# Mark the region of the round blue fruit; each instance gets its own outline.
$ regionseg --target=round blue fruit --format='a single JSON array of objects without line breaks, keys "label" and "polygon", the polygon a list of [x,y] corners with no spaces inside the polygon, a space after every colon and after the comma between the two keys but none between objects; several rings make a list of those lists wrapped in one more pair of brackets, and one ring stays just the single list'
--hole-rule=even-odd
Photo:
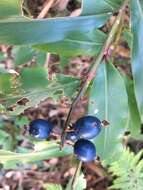
[{"label": "round blue fruit", "polygon": [[88,140],[84,139],[80,139],[77,141],[76,142],[74,146],[74,152],[77,157],[80,161],[87,162],[93,161],[95,159],[96,155],[96,149],[93,143]]},{"label": "round blue fruit", "polygon": [[95,137],[100,133],[101,129],[101,122],[97,117],[93,116],[89,116],[91,115],[83,117],[79,119],[78,119],[74,126],[75,128],[75,132],[79,138],[91,139]]},{"label": "round blue fruit", "polygon": [[67,132],[66,136],[66,140],[69,140],[75,142],[78,138],[75,132],[71,131],[72,132]]},{"label": "round blue fruit", "polygon": [[30,124],[29,127],[29,131],[30,135],[36,138],[43,140],[48,138],[53,128],[53,124],[50,122],[46,120],[42,119],[35,119],[37,120],[33,120]]}]

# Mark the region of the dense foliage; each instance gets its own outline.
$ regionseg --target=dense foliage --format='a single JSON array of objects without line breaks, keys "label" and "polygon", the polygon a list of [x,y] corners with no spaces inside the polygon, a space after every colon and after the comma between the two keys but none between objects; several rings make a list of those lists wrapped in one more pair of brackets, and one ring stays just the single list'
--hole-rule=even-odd
[{"label": "dense foliage", "polygon": [[[142,42],[143,36],[143,0],[107,0],[91,0],[82,0],[82,10],[80,15],[76,17],[68,17],[37,19],[27,18],[22,11],[22,2],[19,0],[0,0],[0,44],[10,45],[14,46],[12,50],[14,68],[12,71],[0,67],[0,114],[13,118],[14,123],[13,132],[8,132],[5,128],[3,117],[1,117],[0,130],[0,144],[2,148],[0,151],[0,161],[5,168],[14,168],[19,164],[38,161],[55,157],[62,157],[73,153],[73,148],[70,144],[66,144],[60,152],[59,148],[60,139],[50,141],[34,142],[34,151],[24,150],[18,148],[17,139],[31,138],[29,139],[32,143],[34,138],[19,136],[19,131],[22,130],[22,126],[27,125],[29,121],[23,116],[21,120],[17,117],[24,112],[28,108],[37,106],[40,102],[45,100],[49,97],[56,101],[60,100],[63,97],[67,97],[71,102],[78,99],[78,91],[82,97],[87,93],[88,101],[88,114],[97,117],[102,121],[110,124],[102,128],[101,133],[92,141],[96,146],[96,154],[100,157],[101,161],[104,165],[111,165],[110,169],[117,177],[112,188],[127,189],[142,189],[142,161],[139,161],[141,154],[135,155],[124,150],[124,135],[127,130],[130,134],[127,139],[131,137],[142,141],[141,128],[143,121],[143,96],[142,92],[143,86],[143,58],[142,54],[143,50]],[[63,68],[68,64],[68,60],[72,57],[81,55],[92,56],[93,60],[92,64],[86,77],[81,78],[70,76],[62,73]],[[120,69],[120,62],[116,59],[114,51],[110,52],[112,48],[116,49],[117,44],[122,42],[126,43],[131,51],[130,60],[122,60],[124,66],[130,69],[129,73],[124,69]],[[60,73],[55,73],[53,78],[49,77],[48,69],[43,66],[47,58],[47,53],[56,54],[60,56]],[[82,173],[78,178],[82,185],[78,189],[83,189],[86,185],[85,180]],[[36,60],[36,65],[28,67],[23,67],[23,65],[32,59]],[[112,26],[109,32],[104,30],[113,17]],[[4,55],[0,52],[0,62],[5,59]],[[124,19],[128,17],[128,22]],[[21,128],[16,128],[17,124]],[[17,147],[16,152],[13,147]],[[124,164],[127,168],[125,172]],[[8,139],[6,144],[3,142]],[[69,190],[71,182],[69,182]]]}]

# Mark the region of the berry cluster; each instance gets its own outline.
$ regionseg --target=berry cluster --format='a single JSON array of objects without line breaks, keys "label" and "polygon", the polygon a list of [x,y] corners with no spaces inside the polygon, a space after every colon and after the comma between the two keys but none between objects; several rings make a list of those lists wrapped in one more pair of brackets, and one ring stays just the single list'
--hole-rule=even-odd
[{"label": "berry cluster", "polygon": [[96,149],[94,144],[90,141],[89,140],[94,138],[100,133],[101,129],[101,122],[97,117],[91,116],[86,116],[79,119],[78,119],[74,125],[74,131],[68,132],[66,138],[67,140],[71,140],[71,141],[75,142],[74,147],[74,152],[78,159],[84,162],[88,162],[94,160],[94,159],[96,155]]},{"label": "berry cluster", "polygon": [[[76,155],[78,159],[84,162],[88,162],[94,160],[94,159],[96,155],[96,150],[95,145],[88,139],[92,139],[94,138],[100,133],[101,129],[101,122],[97,117],[91,116],[86,116],[77,120],[73,127],[74,127],[74,130],[69,132],[67,132],[66,139],[71,141],[74,142],[74,154]],[[46,120],[40,119],[36,119],[30,123],[29,132],[33,137],[43,140],[45,140],[49,137],[51,132],[52,132],[53,126],[54,125],[50,122]]]}]

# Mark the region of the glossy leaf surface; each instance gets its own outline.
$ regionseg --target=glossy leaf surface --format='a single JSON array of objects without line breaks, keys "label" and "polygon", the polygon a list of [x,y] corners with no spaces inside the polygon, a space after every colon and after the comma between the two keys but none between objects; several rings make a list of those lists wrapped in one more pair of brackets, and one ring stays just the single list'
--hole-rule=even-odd
[{"label": "glossy leaf surface", "polygon": [[99,136],[95,138],[94,142],[96,146],[97,150],[97,154],[101,157],[102,160],[105,160],[106,163],[109,163],[118,157],[118,153],[119,155],[122,148],[121,139],[124,132],[126,130],[129,119],[129,115],[128,102],[125,86],[124,82],[118,71],[116,69],[112,64],[101,64],[93,83],[91,90],[89,101],[89,111],[88,113],[92,115],[96,114],[97,117],[102,120],[106,120],[110,123],[108,127],[103,127],[101,132]]},{"label": "glossy leaf surface", "polygon": [[70,56],[85,55],[97,55],[102,47],[106,39],[106,35],[102,32],[99,30],[93,30],[87,33],[77,32],[76,32],[66,37],[62,41],[56,42],[55,43],[43,44],[35,46],[34,47],[39,49],[42,50],[66,56]]},{"label": "glossy leaf surface", "polygon": [[133,35],[133,39],[132,56],[132,69],[134,80],[134,85],[135,93],[140,114],[142,122],[143,122],[143,92],[142,94],[143,88],[143,73],[142,75],[143,67],[143,47],[142,43],[143,35],[143,1],[135,0],[137,1],[131,0],[131,27]]}]

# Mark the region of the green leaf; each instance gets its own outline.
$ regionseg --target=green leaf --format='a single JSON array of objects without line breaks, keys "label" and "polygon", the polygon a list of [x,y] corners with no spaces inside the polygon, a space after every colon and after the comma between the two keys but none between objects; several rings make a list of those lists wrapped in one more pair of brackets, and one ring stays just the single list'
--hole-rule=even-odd
[{"label": "green leaf", "polygon": [[22,69],[21,73],[20,74],[20,83],[22,84],[22,88],[26,90],[26,91],[31,90],[29,91],[34,90],[36,90],[34,89],[39,88],[46,87],[48,83],[48,73],[46,69],[42,67],[34,67],[32,68],[26,68]]},{"label": "green leaf", "polygon": [[76,32],[86,33],[94,29],[94,28],[101,27],[106,21],[109,17],[107,14],[103,14],[104,15],[83,16],[68,18],[59,18],[39,20],[27,20],[29,19],[21,21],[15,20],[9,22],[8,20],[1,22],[0,23],[0,43],[3,44],[24,45],[26,45],[31,44],[29,45],[44,43],[51,43],[55,42],[60,41],[66,38],[67,36],[72,35]]},{"label": "green leaf", "polygon": [[143,46],[141,42],[143,38],[143,1],[135,0],[137,1],[131,0],[131,29],[133,34],[133,38],[132,57],[132,71],[134,80],[135,96],[136,94],[137,103],[139,110],[142,122],[143,122],[143,97],[142,93],[143,85],[143,73],[142,75],[143,67],[143,55],[142,57],[143,51]]},{"label": "green leaf", "polygon": [[[50,90],[49,89],[50,87],[48,86],[49,82],[47,78],[47,70],[44,68],[38,67],[36,68],[25,68],[21,71],[20,76],[14,79],[14,82],[18,84],[18,86],[14,88],[12,88],[13,86],[10,76],[8,79],[6,78],[8,74],[7,73],[5,74],[0,75],[1,80],[0,80],[2,84],[0,89],[2,89],[2,94],[1,98],[4,102],[3,104],[6,108],[13,107],[15,108],[13,112],[9,112],[12,114],[18,114],[22,112],[27,108],[35,106],[41,102],[39,101],[45,100],[48,96]],[[23,105],[16,103],[19,101],[23,99],[24,97],[26,100],[26,102],[22,104]],[[49,95],[52,97],[52,94]],[[7,80],[5,81],[5,77]],[[9,85],[8,87],[7,82]],[[56,87],[59,88],[59,87],[60,86]]]},{"label": "green leaf", "polygon": [[93,30],[87,33],[77,32],[67,36],[64,40],[58,42],[46,44],[39,45],[33,46],[36,48],[53,53],[55,53],[66,56],[70,56],[85,55],[97,55],[102,47],[102,46],[106,39],[106,35],[102,32],[99,30]]},{"label": "green leaf", "polygon": [[59,145],[55,143],[51,142],[50,143],[46,145],[48,146],[44,148],[46,149],[30,152],[32,153],[23,153],[23,154],[11,152],[10,151],[0,150],[0,163],[5,164],[10,162],[15,163],[20,163],[18,162],[25,163],[39,161],[43,160],[47,160],[54,157],[62,157],[66,155],[68,155],[72,153],[72,147],[66,146],[65,147],[61,152],[59,146]]},{"label": "green leaf", "polygon": [[[26,109],[37,105],[42,101],[43,101],[49,97],[54,99],[55,100],[59,99],[62,96],[68,96],[71,98],[73,97],[78,89],[80,82],[79,80],[73,77],[58,74],[53,80],[48,80],[48,74],[46,69],[42,67],[36,67],[32,68],[23,68],[20,74],[17,78],[13,81],[19,85],[11,90],[11,80],[12,79],[8,78],[9,86],[4,84],[8,84],[4,81],[7,74],[7,73],[0,75],[0,79],[2,78],[0,85],[0,90],[2,91],[1,100],[3,101],[3,105],[7,108],[12,107],[13,111],[8,112],[13,115],[17,115],[21,113]],[[21,103],[19,102],[24,102],[25,103]]]},{"label": "green leaf", "polygon": [[94,115],[94,114],[102,120],[106,120],[110,123],[108,127],[102,128],[101,134],[94,140],[97,150],[97,154],[101,157],[103,161],[108,164],[110,163],[117,158],[120,153],[122,149],[121,138],[123,134],[126,129],[128,123],[129,117],[128,100],[124,82],[118,71],[116,69],[112,64],[101,64],[93,83],[90,94],[89,103],[89,114]]},{"label": "green leaf", "polygon": [[37,51],[36,54],[36,59],[35,57],[37,65],[40,66],[44,66],[44,65],[46,62],[47,56],[47,52],[39,51]]},{"label": "green leaf", "polygon": [[100,0],[96,0],[88,1],[90,0],[85,0],[83,4],[83,8],[82,15],[98,14],[105,13],[109,13],[113,12],[119,8],[123,2],[125,0],[102,0],[98,1]]},{"label": "green leaf", "polygon": [[[49,19],[35,20],[26,19],[25,17],[22,17],[14,19],[13,17],[8,19],[2,20],[0,20],[0,43],[4,44],[23,45],[28,45],[52,43],[57,43],[58,41],[58,44],[63,43],[69,44],[69,39],[68,38],[78,33],[82,35],[96,28],[103,26],[103,25],[107,20],[109,18],[109,14],[94,14],[94,12],[90,13],[90,8],[87,0],[83,0],[83,11],[85,16],[74,17],[56,18]],[[8,9],[13,6],[17,7],[18,11],[17,15],[19,15],[20,9],[20,7],[15,3],[14,5],[14,2],[18,2],[13,0],[10,7],[8,3],[4,5]],[[88,10],[85,14],[84,10]],[[66,41],[62,42],[61,41],[63,40],[66,39]]]},{"label": "green leaf", "polygon": [[132,136],[136,138],[140,137],[141,120],[140,118],[139,111],[138,109],[136,100],[134,90],[134,85],[133,80],[129,78],[126,75],[124,78],[126,86],[128,97],[128,101],[130,113],[129,128],[128,128],[131,133]]},{"label": "green leaf", "polygon": [[43,186],[45,190],[62,190],[62,189],[61,185],[57,184],[45,183]]},{"label": "green leaf", "polygon": [[20,15],[20,0],[9,0],[11,1],[7,0],[0,0],[0,19],[1,19],[12,16],[19,15]]},{"label": "green leaf", "polygon": [[20,47],[14,47],[12,51],[12,56],[14,57],[14,61],[15,65],[20,65],[26,63],[31,60],[32,60],[32,59],[35,54],[34,50],[31,48],[27,46],[24,46]]}]

